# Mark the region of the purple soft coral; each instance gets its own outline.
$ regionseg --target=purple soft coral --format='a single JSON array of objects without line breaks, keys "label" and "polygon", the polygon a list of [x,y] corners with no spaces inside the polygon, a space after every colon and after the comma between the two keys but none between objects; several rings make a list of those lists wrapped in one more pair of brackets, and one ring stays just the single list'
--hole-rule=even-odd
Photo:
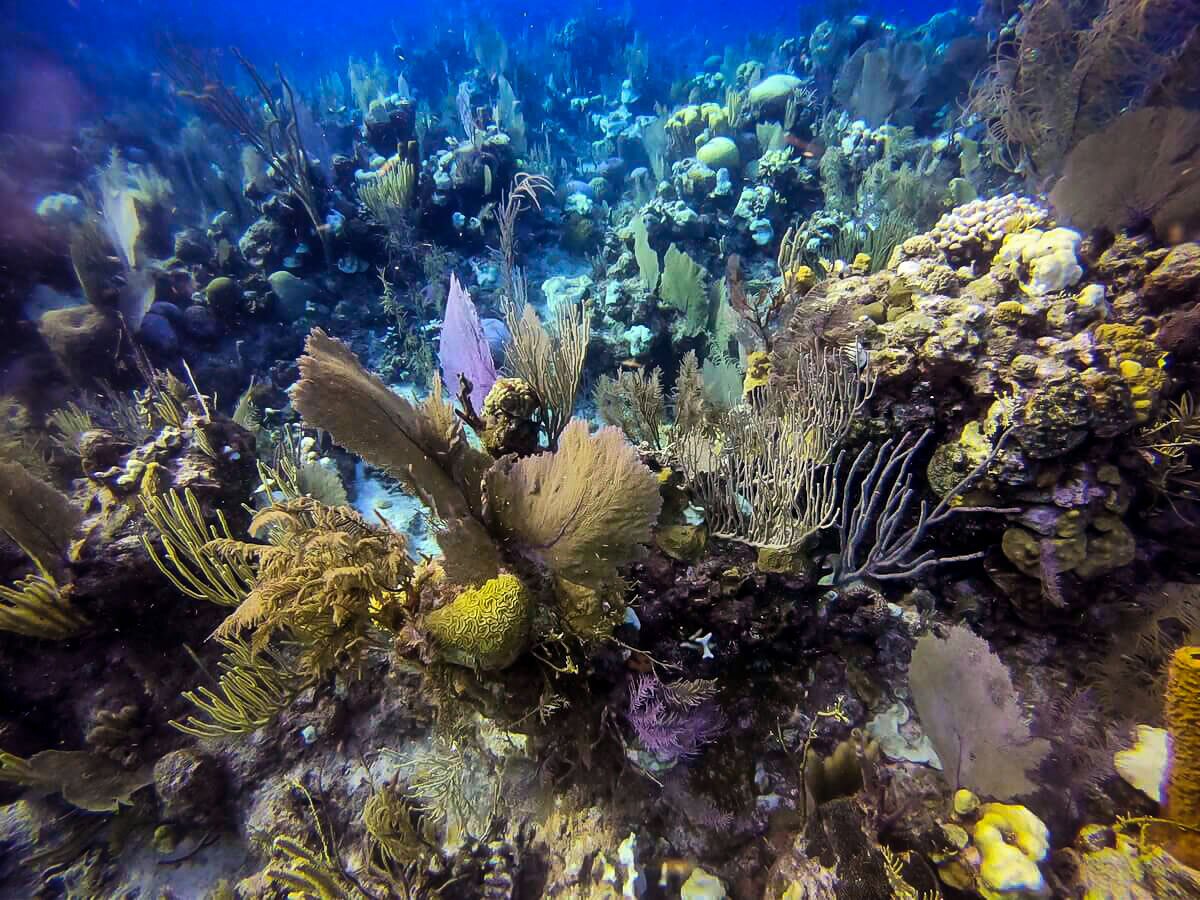
[{"label": "purple soft coral", "polygon": [[683,682],[665,685],[654,675],[648,673],[630,682],[627,718],[640,744],[663,763],[671,763],[694,756],[720,733],[725,724],[724,716],[711,701],[712,685],[707,682]]},{"label": "purple soft coral", "polygon": [[498,378],[491,351],[476,308],[469,294],[452,273],[446,309],[440,334],[439,357],[443,380],[447,390],[453,397],[459,393],[459,374],[464,375],[472,384],[470,397],[476,412],[481,411],[484,400]]}]

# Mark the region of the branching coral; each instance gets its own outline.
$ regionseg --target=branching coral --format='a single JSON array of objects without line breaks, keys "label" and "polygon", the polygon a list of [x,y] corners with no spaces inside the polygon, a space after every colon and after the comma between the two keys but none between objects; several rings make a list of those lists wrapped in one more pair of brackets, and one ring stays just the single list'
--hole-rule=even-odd
[{"label": "branching coral", "polygon": [[257,653],[244,641],[237,639],[219,639],[227,651],[218,665],[221,671],[216,693],[203,686],[182,696],[195,706],[203,718],[192,715],[182,722],[173,719],[170,724],[182,732],[203,738],[213,738],[250,733],[270,723],[291,701],[302,685],[302,681],[282,657],[269,648]]},{"label": "branching coral", "polygon": [[837,509],[836,465],[833,457],[854,416],[871,394],[873,381],[839,351],[812,347],[799,354],[796,367],[782,379],[751,392],[745,405],[726,413],[716,433],[689,432],[678,445],[679,460],[706,512],[712,534],[764,548],[795,548],[835,520]]},{"label": "branching coral", "polygon": [[87,625],[87,620],[69,601],[69,586],[63,588],[48,574],[28,575],[12,587],[0,585],[0,629],[30,637],[57,640],[73,636]]},{"label": "branching coral", "polygon": [[660,370],[656,368],[648,374],[644,369],[620,372],[615,379],[605,375],[600,376],[595,387],[594,398],[599,416],[606,424],[618,426],[633,443],[643,443],[660,450],[663,442],[661,434],[665,409],[664,397]]},{"label": "branching coral", "polygon": [[258,513],[251,524],[251,534],[267,534],[270,544],[253,544],[221,538],[205,545],[205,551],[225,560],[256,567],[254,581],[245,599],[214,633],[226,638],[250,630],[252,651],[260,652],[275,633],[283,629],[302,646],[296,669],[305,674],[323,674],[339,662],[360,660],[367,648],[367,636],[377,620],[395,622],[407,600],[414,571],[404,538],[393,531],[372,528],[351,508],[328,508],[310,499],[304,498],[277,504]]},{"label": "branching coral", "polygon": [[506,318],[511,337],[506,353],[506,366],[516,376],[531,386],[539,397],[541,425],[550,449],[556,449],[561,435],[572,415],[582,377],[583,364],[590,335],[590,309],[572,304],[561,304],[554,309],[552,327],[547,329],[531,305],[526,304],[519,317],[513,307]]},{"label": "branching coral", "polygon": [[412,163],[395,157],[371,178],[360,183],[358,187],[358,197],[378,222],[388,228],[391,235],[397,235],[405,229],[412,204],[417,181],[416,170]]},{"label": "branching coral", "polygon": [[980,558],[983,552],[940,558],[933,549],[917,550],[931,530],[957,514],[975,512],[1007,513],[1019,510],[955,505],[984,476],[998,454],[1007,435],[1003,434],[995,441],[989,454],[946,493],[931,511],[923,500],[912,522],[911,507],[917,492],[913,486],[913,456],[929,436],[927,432],[914,440],[910,433],[894,444],[890,440],[877,449],[869,445],[857,456],[844,482],[840,506],[839,535],[840,549],[831,578],[833,584],[845,584],[867,575],[876,579],[912,579],[937,566]]},{"label": "branching coral", "polygon": [[403,868],[412,864],[430,851],[429,839],[422,828],[414,824],[414,811],[402,792],[394,786],[386,786],[373,793],[364,806],[362,814],[363,824],[369,839],[373,854],[388,869]]},{"label": "branching coral", "polygon": [[245,562],[219,559],[204,549],[209,542],[222,539],[232,541],[233,537],[223,512],[216,510],[217,525],[208,524],[197,499],[189,489],[181,493],[176,491],[159,494],[148,491],[144,492],[141,499],[146,518],[159,534],[164,552],[160,555],[149,535],[142,535],[142,542],[149,556],[168,580],[186,596],[224,606],[237,606],[243,602],[254,579],[254,568]]},{"label": "branching coral", "polygon": [[266,114],[259,116],[253,106],[195,59],[181,52],[168,61],[168,74],[179,87],[179,94],[195,103],[249,143],[270,163],[275,174],[284,181],[302,205],[322,243],[328,266],[334,262],[330,235],[322,216],[320,194],[312,176],[313,158],[305,145],[301,120],[301,109],[291,84],[277,67],[281,90],[278,97],[258,71],[237,49],[232,51],[255,86]]},{"label": "branching coral", "polygon": [[1156,422],[1139,430],[1135,436],[1135,447],[1150,468],[1149,484],[1158,495],[1169,497],[1195,497],[1200,491],[1200,483],[1190,459],[1200,448],[1200,409],[1191,393],[1184,393],[1178,400],[1170,403]]}]

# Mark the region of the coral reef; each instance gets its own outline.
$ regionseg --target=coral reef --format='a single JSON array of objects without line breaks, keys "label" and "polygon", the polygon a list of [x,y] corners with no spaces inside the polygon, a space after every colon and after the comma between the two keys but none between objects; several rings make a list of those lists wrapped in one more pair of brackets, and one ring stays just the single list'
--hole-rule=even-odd
[{"label": "coral reef", "polygon": [[978,10],[806,6],[794,17],[753,9],[506,10],[289,8],[286,49],[270,15],[216,3],[203,27],[178,3],[136,12],[74,2],[60,17],[13,10],[0,151],[0,637],[0,895],[25,897],[642,898],[1194,897],[1200,892],[1196,647],[1200,645],[1200,264],[1196,93],[1200,11],[1194,0],[986,0]]}]

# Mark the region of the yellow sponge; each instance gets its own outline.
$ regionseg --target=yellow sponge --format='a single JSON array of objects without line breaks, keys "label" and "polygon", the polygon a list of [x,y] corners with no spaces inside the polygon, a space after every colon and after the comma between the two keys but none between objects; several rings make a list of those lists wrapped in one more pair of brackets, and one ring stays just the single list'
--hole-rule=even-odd
[{"label": "yellow sponge", "polygon": [[980,807],[981,816],[975,826],[973,834],[975,845],[981,853],[980,878],[986,887],[996,892],[1039,891],[1044,887],[1044,879],[1037,864],[1045,858],[1049,848],[1048,830],[1042,821],[1024,806],[990,803]]},{"label": "yellow sponge", "polygon": [[[1168,673],[1165,710],[1167,729],[1170,736],[1170,760],[1168,769],[1166,816],[1174,821],[1192,827],[1200,827],[1200,646],[1186,646],[1178,649],[1172,657]],[[1175,831],[1165,843],[1168,850],[1180,861],[1192,867],[1200,867],[1200,835]]]}]

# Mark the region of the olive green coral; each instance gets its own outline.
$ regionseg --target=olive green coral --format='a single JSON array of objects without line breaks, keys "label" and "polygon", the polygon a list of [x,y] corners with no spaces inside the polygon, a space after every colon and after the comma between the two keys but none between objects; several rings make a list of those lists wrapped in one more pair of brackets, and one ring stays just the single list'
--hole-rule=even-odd
[{"label": "olive green coral", "polygon": [[424,628],[447,660],[480,669],[502,669],[512,664],[525,648],[529,637],[533,601],[527,589],[515,575],[503,574],[478,587],[462,591],[451,603],[432,612],[424,619]]}]

